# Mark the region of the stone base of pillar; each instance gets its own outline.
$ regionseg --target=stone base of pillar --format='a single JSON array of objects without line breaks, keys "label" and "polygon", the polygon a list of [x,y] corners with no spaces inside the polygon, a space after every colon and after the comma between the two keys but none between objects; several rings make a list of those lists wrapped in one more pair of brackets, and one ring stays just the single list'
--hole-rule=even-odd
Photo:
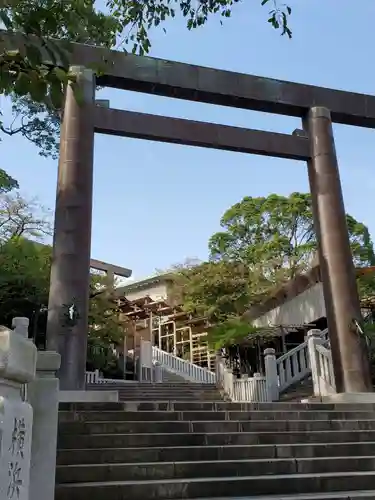
[{"label": "stone base of pillar", "polygon": [[119,402],[119,396],[118,391],[103,390],[101,391],[60,391],[59,396],[59,402],[70,403],[85,403],[108,402]]},{"label": "stone base of pillar", "polygon": [[342,403],[359,404],[375,404],[375,392],[365,392],[361,393],[343,393],[333,394],[325,396],[313,396],[309,398],[301,400],[301,403],[327,403],[338,404]]}]

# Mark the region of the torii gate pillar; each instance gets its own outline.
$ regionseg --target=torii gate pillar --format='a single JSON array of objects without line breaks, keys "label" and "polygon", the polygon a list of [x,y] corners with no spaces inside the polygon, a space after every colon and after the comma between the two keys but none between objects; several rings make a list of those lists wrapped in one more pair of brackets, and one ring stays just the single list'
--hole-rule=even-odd
[{"label": "torii gate pillar", "polygon": [[83,390],[85,386],[85,377],[87,346],[89,290],[92,211],[93,178],[94,126],[93,114],[95,103],[95,77],[91,70],[75,65],[70,72],[76,75],[78,93],[74,92],[73,84],[69,84],[66,93],[65,104],[62,117],[55,216],[55,220],[47,328],[47,349],[57,351],[61,354],[60,385],[61,390]]},{"label": "torii gate pillar", "polygon": [[330,111],[323,107],[312,107],[305,121],[311,147],[311,159],[308,163],[308,169],[312,200],[315,229],[317,235],[320,265],[331,346],[336,387],[337,393],[360,393],[372,391],[369,360],[366,351],[365,342],[353,326],[353,320],[362,322],[355,272],[348,234],[347,224],[332,127]]}]

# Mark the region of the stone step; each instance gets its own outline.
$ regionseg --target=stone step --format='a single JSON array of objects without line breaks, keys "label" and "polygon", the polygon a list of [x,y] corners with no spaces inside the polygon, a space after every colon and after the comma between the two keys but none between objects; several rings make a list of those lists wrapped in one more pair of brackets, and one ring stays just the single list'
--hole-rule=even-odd
[{"label": "stone step", "polygon": [[[215,402],[219,399],[218,395],[206,396],[177,394],[173,395],[164,394],[159,396],[157,400],[166,402],[170,401],[179,402],[188,402],[211,401]],[[119,401],[124,402],[147,402],[151,399],[150,395],[132,395],[134,396],[119,393]]]},{"label": "stone step", "polygon": [[259,476],[266,475],[311,474],[365,471],[375,471],[375,456],[355,456],[353,457],[311,458],[303,459],[263,459],[219,461],[171,462],[164,462],[87,465],[76,465],[58,466],[56,472],[56,484],[67,483],[105,482],[147,480],[164,480],[198,478],[216,478],[224,476]]},{"label": "stone step", "polygon": [[154,385],[150,384],[145,384],[141,385],[135,384],[92,384],[86,387],[89,390],[102,390],[115,389],[127,391],[145,391],[149,392],[158,391],[204,391],[202,392],[218,391],[218,388],[215,386],[207,384],[172,384],[174,385],[158,384]]},{"label": "stone step", "polygon": [[268,432],[274,432],[276,428],[278,432],[294,432],[327,431],[375,431],[375,419],[370,420],[284,420],[280,421],[270,420],[245,420],[199,421],[142,421],[72,422],[62,422],[59,426],[59,435],[86,434],[92,435],[103,434],[118,434],[133,433],[137,434],[190,433],[207,433]]},{"label": "stone step", "polygon": [[206,388],[208,389],[200,388],[187,388],[183,387],[179,388],[178,387],[170,388],[163,388],[159,387],[151,388],[143,388],[133,387],[129,388],[125,387],[114,387],[109,386],[97,390],[101,390],[117,390],[125,393],[145,393],[149,394],[170,393],[179,393],[181,392],[190,394],[191,393],[210,394],[215,393],[215,394],[219,392],[217,388]]},{"label": "stone step", "polygon": [[256,445],[257,444],[270,445],[304,443],[309,444],[319,443],[360,442],[375,441],[375,431],[368,430],[358,431],[330,431],[274,432],[247,432],[197,433],[169,433],[137,434],[133,433],[119,434],[98,434],[94,435],[86,434],[75,435],[71,434],[58,434],[58,449],[109,448],[144,447],[163,447],[196,446]]},{"label": "stone step", "polygon": [[370,403],[366,404],[344,403],[309,403],[305,404],[299,403],[241,403],[225,402],[221,400],[214,402],[187,402],[151,400],[147,402],[141,401],[136,405],[136,400],[130,403],[122,402],[84,403],[60,403],[59,410],[84,411],[129,411],[146,410],[151,411],[156,410],[163,411],[167,410],[184,411],[222,411],[226,410],[239,411],[264,411],[268,412],[291,411],[338,411],[342,412],[353,411],[362,411],[375,412],[375,404]]},{"label": "stone step", "polygon": [[[274,495],[246,497],[233,497],[207,498],[204,500],[275,500],[353,500],[368,499],[375,500],[375,490],[370,490],[368,491],[352,491],[329,493],[302,494],[292,495],[281,495],[274,496]],[[201,497],[194,500],[203,500]]]},{"label": "stone step", "polygon": [[176,393],[168,392],[162,392],[155,394],[135,392],[134,393],[118,391],[120,397],[125,400],[140,401],[146,400],[167,401],[171,400],[176,401],[180,400],[215,401],[213,402],[220,401],[220,397],[219,393],[213,392],[209,394],[204,394],[197,392],[174,392]]},{"label": "stone step", "polygon": [[119,394],[126,396],[130,396],[135,397],[139,396],[152,398],[151,400],[159,401],[157,400],[163,401],[163,397],[167,396],[168,399],[172,399],[177,396],[178,397],[182,395],[189,397],[199,397],[210,398],[214,397],[217,398],[216,400],[220,401],[219,392],[217,391],[206,391],[208,392],[200,391],[137,391],[129,391],[118,389]]},{"label": "stone step", "polygon": [[254,411],[192,411],[103,411],[61,411],[59,414],[59,421],[64,422],[83,421],[87,422],[91,421],[95,422],[104,421],[168,421],[194,421],[201,420],[205,421],[214,420],[263,420],[272,421],[285,420],[289,421],[302,420],[370,420],[375,419],[375,412],[355,411],[319,411],[315,412],[307,411],[286,411],[282,412]]},{"label": "stone step", "polygon": [[105,386],[110,386],[133,387],[145,387],[149,388],[162,387],[166,387],[175,388],[176,386],[193,387],[212,388],[216,389],[217,388],[216,384],[212,383],[194,382],[188,381],[184,381],[179,383],[173,382],[163,382],[159,383],[149,382],[127,381],[125,382],[120,380],[118,383],[114,382],[108,383],[88,384],[86,385],[90,387]]},{"label": "stone step", "polygon": [[296,383],[291,387],[287,388],[285,392],[280,395],[280,400],[285,402],[290,401],[294,401],[299,402],[303,399],[306,399],[314,394],[312,378],[311,376],[307,378]]},{"label": "stone step", "polygon": [[266,475],[257,476],[206,478],[193,478],[176,480],[130,481],[82,483],[57,485],[56,490],[55,500],[102,500],[107,497],[113,500],[172,500],[204,498],[225,496],[232,498],[236,496],[276,495],[304,493],[319,493],[323,491],[373,490],[375,489],[375,472],[349,472],[312,474]]},{"label": "stone step", "polygon": [[[172,392],[176,393],[178,392],[195,393],[197,392],[206,394],[214,392],[215,394],[219,390],[215,387],[207,387],[175,386],[167,388],[159,386],[151,387],[139,387],[133,386],[129,387],[123,386],[116,386],[115,389],[120,390],[126,392],[134,392],[151,393],[168,392]],[[101,387],[104,389],[107,387]]]},{"label": "stone step", "polygon": [[303,458],[313,458],[357,456],[375,456],[375,442],[326,443],[281,445],[257,445],[249,446],[245,445],[209,446],[154,447],[94,449],[71,449],[59,450],[57,456],[57,465],[64,465],[130,463],[161,462],[202,461],[248,459]]}]

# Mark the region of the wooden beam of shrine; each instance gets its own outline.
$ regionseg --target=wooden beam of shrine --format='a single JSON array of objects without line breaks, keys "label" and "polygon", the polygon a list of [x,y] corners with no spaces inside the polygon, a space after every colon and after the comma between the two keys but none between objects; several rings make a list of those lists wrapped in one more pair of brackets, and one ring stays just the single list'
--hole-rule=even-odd
[{"label": "wooden beam of shrine", "polygon": [[305,138],[291,135],[240,128],[231,126],[180,119],[128,111],[96,107],[94,124],[96,133],[151,140],[156,141],[247,153],[307,161],[310,157],[309,141]]}]

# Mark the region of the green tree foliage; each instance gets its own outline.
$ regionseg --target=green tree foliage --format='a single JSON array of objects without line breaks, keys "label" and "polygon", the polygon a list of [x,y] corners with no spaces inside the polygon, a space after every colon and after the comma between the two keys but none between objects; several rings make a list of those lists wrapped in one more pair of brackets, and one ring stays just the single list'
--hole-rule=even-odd
[{"label": "green tree foliage", "polygon": [[88,340],[87,369],[92,370],[99,369],[106,377],[113,378],[123,378],[122,365],[120,368],[118,357],[114,354],[113,349],[119,345],[123,346],[124,332],[124,325],[120,320],[116,299],[112,288],[108,289],[106,276],[94,274],[91,277],[89,311],[89,331]]},{"label": "green tree foliage", "polygon": [[[149,34],[152,29],[160,26],[180,13],[186,20],[186,26],[190,30],[204,25],[211,16],[216,15],[229,19],[233,7],[241,0],[106,0],[106,15],[95,7],[95,0],[3,0],[0,9],[0,26],[5,30],[0,36],[0,92],[11,97],[13,102],[12,119],[7,123],[0,122],[0,132],[7,135],[21,134],[39,147],[42,155],[56,157],[58,149],[58,130],[59,116],[57,111],[61,108],[64,89],[67,83],[75,79],[68,71],[69,49],[64,42],[69,41],[84,43],[110,48],[114,47],[128,49],[141,55],[148,53],[151,47]],[[273,0],[263,0],[259,2],[266,7],[271,5],[268,22],[276,29],[281,30],[281,34],[291,37],[288,21],[291,11],[290,7]],[[11,43],[4,35],[17,33],[17,39]]]},{"label": "green tree foliage", "polygon": [[12,318],[16,316],[23,316],[32,319],[35,311],[39,309],[42,304],[46,304],[46,297],[48,297],[49,277],[49,272],[51,255],[50,248],[35,243],[22,237],[10,239],[2,244],[0,248],[0,324],[4,324],[10,327]]},{"label": "green tree foliage", "polygon": [[12,192],[8,193],[0,193],[0,245],[9,241],[19,239],[20,237],[27,238],[39,241],[43,240],[47,236],[52,236],[51,212],[40,205],[36,199],[26,199],[18,192]]},{"label": "green tree foliage", "polygon": [[207,316],[212,323],[218,323],[229,316],[237,316],[242,313],[248,304],[253,291],[249,269],[241,263],[222,261],[215,262],[205,262],[193,265],[174,266],[174,277],[173,281],[174,293],[177,301],[183,304],[185,310],[200,316]]},{"label": "green tree foliage", "polygon": [[6,173],[3,169],[0,169],[0,194],[7,193],[14,189],[17,189],[19,186],[17,181]]},{"label": "green tree foliage", "polygon": [[40,241],[52,232],[50,213],[35,200],[27,200],[16,191],[11,190],[18,187],[18,183],[2,170],[0,176],[0,324],[11,325],[11,321],[14,316],[23,316],[31,318],[35,312],[35,308],[44,302],[48,292],[49,274],[43,270],[49,269],[51,253],[49,248],[31,241],[29,238]]},{"label": "green tree foliage", "polygon": [[119,312],[113,291],[108,290],[106,276],[92,274],[91,278],[90,291],[90,297],[89,320],[90,330],[89,335],[91,339],[95,339],[105,345],[122,343],[124,334],[124,328],[119,319]]},{"label": "green tree foliage", "polygon": [[12,93],[11,98],[12,102],[10,115],[10,119],[0,122],[0,132],[6,136],[11,137],[15,135],[20,135],[35,145],[38,149],[40,156],[58,159],[60,124],[60,118],[57,111],[48,107],[43,103],[39,103],[34,101],[28,96],[19,97]]},{"label": "green tree foliage", "polygon": [[[213,235],[209,241],[210,261],[193,265],[176,266],[175,288],[185,309],[208,318],[212,325],[209,337],[215,346],[243,337],[246,333],[254,333],[254,338],[267,336],[271,333],[252,328],[240,319],[249,306],[261,302],[275,286],[279,285],[311,267],[313,259],[317,251],[317,245],[313,227],[310,194],[293,193],[287,197],[273,194],[267,197],[252,198],[247,197],[227,210],[221,220],[222,231]],[[374,265],[375,261],[373,245],[367,227],[347,214],[348,226],[354,261],[356,265],[361,267]],[[373,277],[359,279],[360,292],[368,294],[375,289]]]},{"label": "green tree foliage", "polygon": [[[24,316],[32,320],[34,315],[41,311],[41,316],[46,316],[47,312],[51,259],[52,252],[50,245],[41,245],[24,237],[10,239],[0,247],[0,324],[10,325],[13,316]],[[100,276],[91,276],[89,311],[89,336],[93,345],[102,345],[107,347],[111,344],[116,344],[122,342],[123,332],[118,316],[116,303],[111,295],[104,290],[105,279]],[[45,328],[45,317],[40,323],[42,329]],[[44,335],[46,331],[38,331],[39,334]]]},{"label": "green tree foliage", "polygon": [[[185,18],[187,30],[191,30],[205,25],[212,16],[220,16],[222,20],[231,17],[233,7],[247,0],[211,0],[108,0],[107,5],[112,13],[120,22],[125,35],[123,39],[126,45],[130,45],[132,52],[142,55],[148,53],[151,47],[151,43],[148,35],[152,28],[164,26],[165,22],[174,18],[179,14]],[[290,39],[292,34],[288,24],[288,19],[292,12],[290,6],[275,0],[260,0],[261,6],[270,7],[268,21],[273,28],[280,30],[282,35],[287,35]]]},{"label": "green tree foliage", "polygon": [[[58,151],[58,143],[60,119],[58,111],[61,105],[64,87],[70,78],[66,70],[68,63],[68,53],[61,44],[57,45],[51,39],[92,44],[99,46],[112,47],[121,28],[118,21],[115,17],[104,14],[96,9],[92,0],[67,0],[63,2],[55,0],[6,0],[0,10],[0,18],[7,33],[18,32],[19,41],[17,50],[9,50],[5,37],[0,35],[0,61],[2,68],[0,75],[0,91],[12,98],[12,118],[5,123],[0,121],[0,132],[9,136],[18,134],[24,136],[38,147],[41,155],[56,158]],[[43,64],[41,48],[50,60],[50,64]],[[34,42],[27,38],[30,34],[35,36]]]},{"label": "green tree foliage", "polygon": [[[52,250],[49,245],[41,244],[46,236],[52,235],[51,216],[49,211],[40,206],[36,200],[26,200],[17,192],[0,192],[0,324],[11,325],[11,321],[14,316],[21,316],[28,317],[34,324],[36,315],[40,320],[32,333],[44,335],[46,323]],[[115,344],[122,341],[123,331],[118,317],[116,303],[105,287],[106,282],[103,276],[92,275],[90,289],[89,325],[89,334],[93,344],[100,342],[108,347],[111,342]],[[9,180],[6,176],[3,190],[9,190]]]},{"label": "green tree foliage", "polygon": [[[217,233],[212,236],[209,243],[210,255],[212,260],[224,260],[240,262],[248,266],[251,271],[257,271],[271,282],[276,284],[294,277],[298,273],[307,269],[311,266],[312,259],[318,249],[313,226],[311,207],[311,194],[293,193],[287,197],[273,194],[267,197],[247,197],[227,210],[220,221],[223,231]],[[347,223],[355,266],[365,266],[375,264],[375,259],[373,245],[367,227],[357,221],[351,216],[347,214]]]},{"label": "green tree foliage", "polygon": [[[238,338],[243,338],[246,334],[254,333],[254,340],[257,335],[266,336],[240,318],[251,303],[255,303],[261,300],[260,285],[260,279],[255,281],[248,267],[240,263],[221,260],[214,262],[190,263],[174,266],[170,273],[173,278],[173,292],[176,302],[182,304],[184,310],[196,316],[206,317],[210,325],[208,333],[209,342],[213,348],[217,349],[226,344],[235,343]],[[267,287],[267,279],[262,284],[262,291]]]}]

